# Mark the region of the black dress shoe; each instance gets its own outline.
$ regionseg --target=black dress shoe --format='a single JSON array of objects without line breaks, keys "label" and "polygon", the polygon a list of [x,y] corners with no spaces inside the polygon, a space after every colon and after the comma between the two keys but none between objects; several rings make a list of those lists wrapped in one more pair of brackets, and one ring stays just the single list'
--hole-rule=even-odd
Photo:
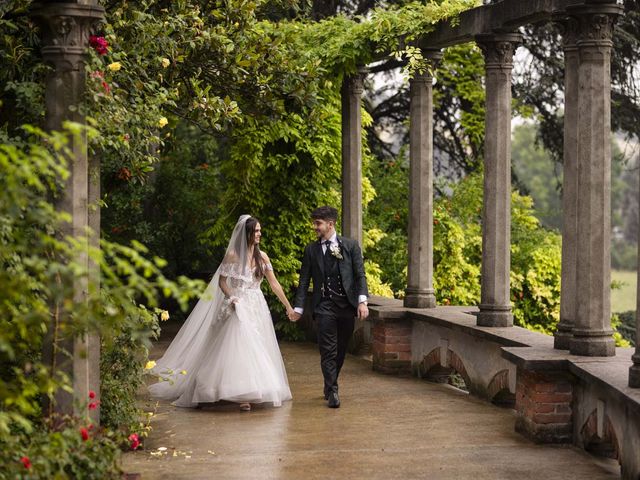
[{"label": "black dress shoe", "polygon": [[340,406],[340,400],[337,392],[332,392],[329,394],[328,401],[328,407],[331,408],[339,408]]}]

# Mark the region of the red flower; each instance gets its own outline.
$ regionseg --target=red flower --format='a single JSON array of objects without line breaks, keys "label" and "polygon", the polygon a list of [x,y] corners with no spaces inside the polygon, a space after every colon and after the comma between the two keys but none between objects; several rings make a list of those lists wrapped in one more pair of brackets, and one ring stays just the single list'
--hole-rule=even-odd
[{"label": "red flower", "polygon": [[137,433],[133,433],[127,438],[130,442],[130,446],[132,450],[136,450],[140,445],[140,442],[139,437]]},{"label": "red flower", "polygon": [[118,172],[117,177],[122,180],[128,181],[132,176],[131,172],[128,168],[124,167],[122,167]]},{"label": "red flower", "polygon": [[80,428],[80,433],[83,441],[85,441],[89,439],[89,433],[87,429],[83,427]]},{"label": "red flower", "polygon": [[32,465],[31,464],[30,459],[26,456],[22,456],[24,457],[21,457],[20,461],[26,469],[30,469]]},{"label": "red flower", "polygon": [[106,94],[109,94],[110,92],[110,88],[109,84],[105,81],[102,81],[101,83],[104,90]]},{"label": "red flower", "polygon": [[88,409],[91,410],[93,410],[97,408],[98,402],[90,402],[88,405]]},{"label": "red flower", "polygon": [[92,35],[89,39],[89,43],[92,48],[100,55],[105,55],[108,53],[108,49],[109,45],[105,38],[101,36]]},{"label": "red flower", "polygon": [[94,399],[96,396],[96,395],[94,391],[90,390],[88,394],[88,395],[90,399]]}]

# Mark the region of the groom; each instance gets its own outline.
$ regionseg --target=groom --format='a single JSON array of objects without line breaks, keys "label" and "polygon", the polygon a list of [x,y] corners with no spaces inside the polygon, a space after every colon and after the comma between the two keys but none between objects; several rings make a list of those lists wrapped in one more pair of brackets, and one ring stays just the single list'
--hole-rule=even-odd
[{"label": "groom", "polygon": [[336,209],[328,206],[316,208],[311,215],[318,240],[306,246],[302,262],[299,284],[294,303],[295,307],[289,319],[296,322],[302,314],[311,279],[313,279],[313,292],[312,301],[313,315],[317,323],[319,348],[321,356],[321,366],[324,378],[324,394],[330,408],[338,408],[340,404],[337,379],[343,364],[348,344],[354,328],[355,316],[364,320],[368,315],[367,299],[368,293],[361,250],[356,241],[337,235],[335,229],[338,213]]}]

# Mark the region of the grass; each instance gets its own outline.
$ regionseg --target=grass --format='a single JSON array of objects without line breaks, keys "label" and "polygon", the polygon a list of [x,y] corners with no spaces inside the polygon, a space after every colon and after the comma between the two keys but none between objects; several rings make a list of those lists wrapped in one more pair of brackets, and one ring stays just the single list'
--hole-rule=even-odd
[{"label": "grass", "polygon": [[612,270],[612,281],[619,282],[623,284],[620,289],[613,289],[611,293],[611,307],[613,313],[636,310],[636,298],[637,276],[636,271]]}]

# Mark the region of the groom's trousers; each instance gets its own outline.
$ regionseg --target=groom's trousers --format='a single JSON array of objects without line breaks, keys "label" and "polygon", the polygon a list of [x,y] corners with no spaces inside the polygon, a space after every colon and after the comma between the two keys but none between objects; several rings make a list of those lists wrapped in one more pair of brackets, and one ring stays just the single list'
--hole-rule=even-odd
[{"label": "groom's trousers", "polygon": [[343,365],[349,342],[354,329],[356,311],[354,307],[346,301],[335,300],[330,298],[323,298],[314,313],[317,324],[318,342],[321,358],[321,367],[324,378],[324,392],[326,397],[330,392],[338,392],[338,376]]}]

